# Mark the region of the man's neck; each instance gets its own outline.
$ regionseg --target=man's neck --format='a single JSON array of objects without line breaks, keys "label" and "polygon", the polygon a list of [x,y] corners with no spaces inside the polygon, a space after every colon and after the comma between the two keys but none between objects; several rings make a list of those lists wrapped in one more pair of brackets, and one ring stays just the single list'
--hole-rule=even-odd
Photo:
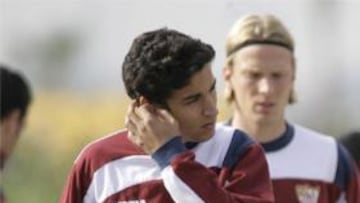
[{"label": "man's neck", "polygon": [[231,125],[246,132],[247,134],[257,141],[261,143],[267,143],[272,141],[280,137],[286,130],[286,124],[284,119],[279,119],[281,120],[265,123],[256,122],[249,120],[243,119],[240,114],[235,114],[232,121]]}]

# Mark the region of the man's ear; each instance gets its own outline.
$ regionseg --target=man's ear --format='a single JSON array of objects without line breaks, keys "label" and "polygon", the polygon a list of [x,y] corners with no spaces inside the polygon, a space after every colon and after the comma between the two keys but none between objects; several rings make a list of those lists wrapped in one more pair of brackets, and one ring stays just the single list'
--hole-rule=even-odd
[{"label": "man's ear", "polygon": [[[1,122],[1,133],[5,135],[0,136],[4,139],[9,136],[13,137],[17,137],[22,127],[22,123],[21,112],[19,109],[16,109],[12,111],[5,117],[3,119]],[[2,140],[5,142],[8,142],[4,140]],[[9,138],[6,138],[7,139]]]},{"label": "man's ear", "polygon": [[139,106],[147,103],[150,103],[148,99],[143,96],[141,96],[137,99],[139,100],[137,101]]},{"label": "man's ear", "polygon": [[18,132],[21,127],[22,123],[21,113],[20,109],[16,109],[12,111],[11,111],[8,116],[7,119],[8,125],[12,133],[17,132]]},{"label": "man's ear", "polygon": [[296,76],[296,59],[294,56],[292,59],[293,73],[293,79],[295,82]]},{"label": "man's ear", "polygon": [[21,130],[23,126],[23,120],[21,112],[19,109],[17,109],[10,112],[9,113],[6,117],[2,119],[1,124],[1,133],[0,137],[1,141],[0,146],[0,153],[2,165],[4,164],[7,158],[11,153],[18,140]]},{"label": "man's ear", "polygon": [[225,66],[224,67],[222,73],[224,80],[227,81],[229,80],[232,74],[232,68],[227,65]]}]

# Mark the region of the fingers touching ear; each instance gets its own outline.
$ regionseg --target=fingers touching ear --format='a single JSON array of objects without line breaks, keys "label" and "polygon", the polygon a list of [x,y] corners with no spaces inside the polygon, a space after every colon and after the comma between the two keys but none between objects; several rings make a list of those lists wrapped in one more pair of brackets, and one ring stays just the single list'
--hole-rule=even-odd
[{"label": "fingers touching ear", "polygon": [[143,96],[140,96],[138,99],[138,104],[139,106],[145,104],[150,103],[148,99]]}]

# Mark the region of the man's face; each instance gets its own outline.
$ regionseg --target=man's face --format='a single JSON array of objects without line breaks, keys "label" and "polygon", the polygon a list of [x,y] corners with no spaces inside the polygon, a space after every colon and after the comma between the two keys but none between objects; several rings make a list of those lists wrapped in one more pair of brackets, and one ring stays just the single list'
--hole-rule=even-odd
[{"label": "man's face", "polygon": [[241,117],[245,120],[258,123],[270,123],[283,121],[284,117],[285,107],[287,106],[294,83],[294,65],[292,53],[283,47],[271,45],[251,45],[238,51],[234,57],[233,65],[230,78],[228,80],[234,92],[236,107],[239,112],[240,110]]},{"label": "man's face", "polygon": [[180,89],[173,92],[171,96],[167,101],[167,105],[171,113],[178,122],[184,141],[200,142],[209,139],[214,133],[214,129],[218,112],[216,105],[217,104],[215,85],[216,81],[212,73],[210,64],[206,64],[203,69],[193,75],[188,85]]},{"label": "man's face", "polygon": [[25,120],[24,119],[26,118],[21,117],[21,115],[20,110],[14,110],[6,117],[1,121],[0,129],[1,133],[0,138],[1,142],[0,143],[0,159],[1,164],[0,168],[2,168],[6,161],[8,157],[11,153],[17,142],[23,128]]}]

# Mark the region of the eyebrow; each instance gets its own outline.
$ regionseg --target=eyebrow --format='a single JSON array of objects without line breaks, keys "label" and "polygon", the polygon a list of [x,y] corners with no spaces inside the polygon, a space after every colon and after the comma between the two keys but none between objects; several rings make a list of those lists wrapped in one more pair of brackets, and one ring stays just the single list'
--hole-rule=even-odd
[{"label": "eyebrow", "polygon": [[[203,95],[200,93],[195,93],[197,94],[190,95],[184,98],[183,100],[184,102],[188,102],[194,100],[195,100],[201,97]],[[210,91],[211,91],[215,88],[216,84],[216,80],[215,78],[209,90]]]}]

